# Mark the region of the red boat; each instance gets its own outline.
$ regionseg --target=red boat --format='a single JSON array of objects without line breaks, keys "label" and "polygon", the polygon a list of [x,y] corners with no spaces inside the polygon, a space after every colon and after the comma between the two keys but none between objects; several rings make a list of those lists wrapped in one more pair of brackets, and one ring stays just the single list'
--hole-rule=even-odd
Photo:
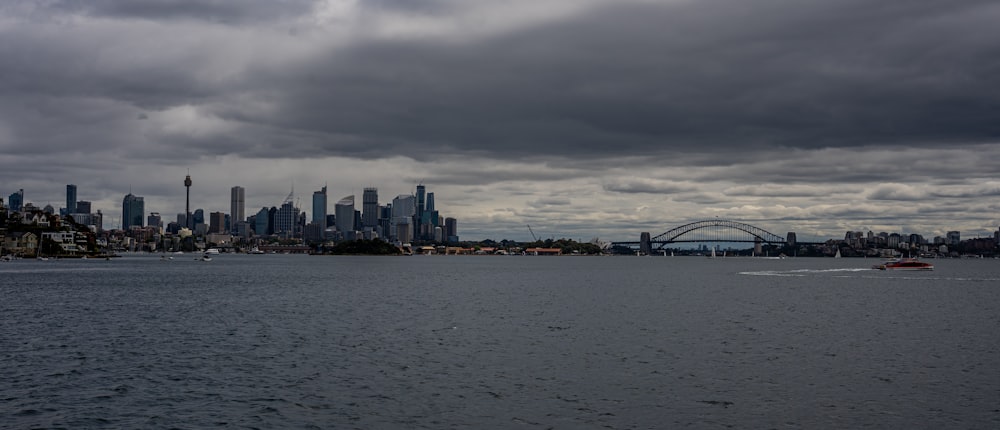
[{"label": "red boat", "polygon": [[914,258],[908,258],[904,259],[901,259],[890,261],[880,265],[873,266],[873,268],[881,270],[933,270],[933,266],[932,264],[920,261]]}]

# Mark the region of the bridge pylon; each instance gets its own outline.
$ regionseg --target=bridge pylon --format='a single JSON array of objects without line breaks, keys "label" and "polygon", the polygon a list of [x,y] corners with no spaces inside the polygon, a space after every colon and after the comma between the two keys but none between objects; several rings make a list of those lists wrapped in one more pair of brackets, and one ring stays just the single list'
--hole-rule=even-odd
[{"label": "bridge pylon", "polygon": [[640,235],[639,252],[645,255],[650,255],[652,250],[651,241],[651,236],[649,232],[642,232]]}]

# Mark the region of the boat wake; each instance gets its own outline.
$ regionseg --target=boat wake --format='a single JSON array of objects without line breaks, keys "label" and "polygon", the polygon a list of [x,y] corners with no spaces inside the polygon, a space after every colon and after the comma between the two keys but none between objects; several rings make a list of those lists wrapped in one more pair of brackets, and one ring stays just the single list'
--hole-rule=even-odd
[{"label": "boat wake", "polygon": [[739,275],[752,276],[793,277],[825,277],[865,279],[923,280],[971,282],[998,282],[1000,278],[951,277],[929,276],[910,275],[906,276],[899,276],[897,272],[883,272],[867,268],[838,268],[834,269],[810,269],[776,270],[750,271],[738,272]]},{"label": "boat wake", "polygon": [[774,270],[752,271],[739,272],[740,275],[761,276],[772,276],[799,277],[820,274],[827,274],[839,272],[869,272],[873,269],[863,268],[838,268],[834,269],[806,269],[784,270]]}]

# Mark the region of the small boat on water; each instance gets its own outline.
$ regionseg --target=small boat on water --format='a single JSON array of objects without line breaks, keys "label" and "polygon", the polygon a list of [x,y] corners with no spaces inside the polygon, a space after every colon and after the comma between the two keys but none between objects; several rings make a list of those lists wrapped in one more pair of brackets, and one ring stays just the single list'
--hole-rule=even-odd
[{"label": "small boat on water", "polygon": [[929,263],[920,261],[914,258],[907,258],[903,259],[899,259],[886,262],[882,264],[873,266],[873,269],[884,270],[933,270],[933,265]]}]

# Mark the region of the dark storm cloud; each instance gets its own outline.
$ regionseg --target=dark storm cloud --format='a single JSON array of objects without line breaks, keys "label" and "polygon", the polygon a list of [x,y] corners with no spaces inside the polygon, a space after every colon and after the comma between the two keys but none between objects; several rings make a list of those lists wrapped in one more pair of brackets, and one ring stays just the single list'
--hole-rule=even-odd
[{"label": "dark storm cloud", "polygon": [[[175,24],[176,30],[150,34],[170,47],[162,59],[146,45],[132,46],[118,63],[104,45],[129,49],[123,38],[142,38],[143,28],[126,26],[75,38],[71,28],[56,27],[48,32],[4,35],[3,56],[0,90],[10,96],[101,97],[155,112],[189,104],[200,108],[199,115],[232,124],[226,135],[187,136],[190,148],[204,148],[207,154],[244,153],[254,158],[299,153],[368,158],[404,156],[423,161],[453,155],[512,160],[565,158],[583,161],[631,156],[647,158],[663,165],[723,165],[761,156],[765,149],[994,143],[1000,136],[1000,29],[1000,6],[990,2],[832,2],[710,0],[672,4],[612,4],[562,19],[508,32],[403,38],[358,37],[291,62],[272,63],[268,58],[283,45],[254,47],[261,52],[224,72],[228,51],[250,47],[220,42],[211,28]],[[281,28],[283,19],[304,15],[315,7],[311,2],[201,2],[160,0],[151,2],[57,1],[48,9],[97,17],[162,21],[259,22]],[[429,0],[416,3],[389,1],[362,3],[362,9],[446,14],[451,3]],[[273,107],[263,111],[254,107],[263,100]],[[267,43],[267,37],[245,43]]]},{"label": "dark storm cloud", "polygon": [[607,182],[603,186],[603,190],[621,193],[669,194],[697,191],[697,187],[688,183],[678,183],[645,178],[623,178]]},{"label": "dark storm cloud", "polygon": [[59,0],[48,5],[52,10],[81,13],[90,16],[98,17],[154,20],[189,19],[230,24],[255,23],[296,16],[309,12],[314,4],[314,0],[241,0],[237,1],[223,0],[150,0],[132,1],[110,0]]},{"label": "dark storm cloud", "polygon": [[[500,158],[539,156],[586,158],[638,153],[661,157],[672,152],[750,151],[771,147],[815,148],[884,145],[911,146],[994,142],[1000,135],[1000,28],[992,24],[1000,15],[996,3],[884,2],[703,1],[676,5],[612,5],[576,19],[499,36],[462,41],[412,40],[369,41],[303,66],[282,95],[283,115],[268,119],[278,126],[308,129],[330,134],[363,135],[386,145],[379,148],[423,160],[447,152],[481,153]],[[332,137],[325,147],[332,153],[377,157],[368,142],[362,148]]]}]

